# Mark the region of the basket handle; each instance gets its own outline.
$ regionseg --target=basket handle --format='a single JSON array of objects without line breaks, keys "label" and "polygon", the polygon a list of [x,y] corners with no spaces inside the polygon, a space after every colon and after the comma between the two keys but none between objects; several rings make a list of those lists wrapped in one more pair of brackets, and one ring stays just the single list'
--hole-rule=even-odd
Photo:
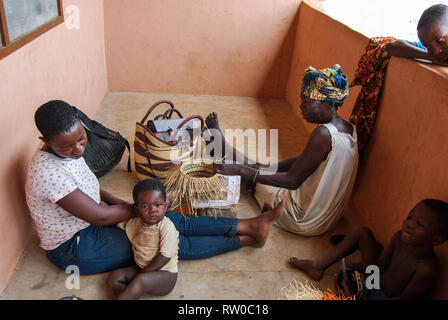
[{"label": "basket handle", "polygon": [[179,110],[175,108],[169,108],[162,116],[161,114],[157,116],[154,120],[156,120],[160,118],[161,115],[162,119],[171,119],[172,117],[173,112],[176,112],[179,117],[179,118],[183,118],[183,117]]},{"label": "basket handle", "polygon": [[180,129],[188,122],[191,120],[195,119],[199,119],[201,122],[201,131],[204,127],[204,119],[199,115],[193,115],[189,117],[182,121],[174,131],[172,135],[170,136],[174,137],[173,136],[175,137]]},{"label": "basket handle", "polygon": [[145,115],[141,121],[142,125],[146,119],[147,119],[149,115],[155,108],[161,104],[165,103],[170,105],[171,106],[171,110],[174,109],[174,105],[171,101],[167,100],[161,100],[155,103],[150,107]]}]

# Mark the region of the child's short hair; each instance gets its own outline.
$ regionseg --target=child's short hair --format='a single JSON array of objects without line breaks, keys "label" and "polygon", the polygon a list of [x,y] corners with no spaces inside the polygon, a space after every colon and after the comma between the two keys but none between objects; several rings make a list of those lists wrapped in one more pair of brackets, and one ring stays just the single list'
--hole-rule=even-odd
[{"label": "child's short hair", "polygon": [[437,4],[431,6],[424,11],[421,16],[418,22],[417,26],[417,30],[421,29],[431,24],[436,21],[443,21],[443,19],[448,19],[448,6],[443,4]]},{"label": "child's short hair", "polygon": [[59,100],[53,100],[46,103],[39,107],[35,113],[35,122],[36,126],[42,135],[46,140],[51,140],[55,136],[61,133],[68,132],[77,122],[79,120],[76,111],[67,103],[63,101]]},{"label": "child's short hair", "polygon": [[438,218],[440,231],[442,236],[448,239],[448,203],[444,201],[435,199],[425,199],[420,202],[420,204],[422,204],[429,208],[436,214]]},{"label": "child's short hair", "polygon": [[142,192],[150,190],[156,191],[160,191],[162,194],[164,201],[166,201],[166,189],[163,183],[160,181],[156,179],[146,179],[140,181],[134,186],[133,191],[133,197],[134,203],[137,203],[138,197],[138,195]]}]

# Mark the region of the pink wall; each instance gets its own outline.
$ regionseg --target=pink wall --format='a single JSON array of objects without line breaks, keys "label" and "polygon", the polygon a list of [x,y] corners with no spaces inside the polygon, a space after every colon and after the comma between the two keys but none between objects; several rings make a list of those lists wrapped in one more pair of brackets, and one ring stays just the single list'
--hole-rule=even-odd
[{"label": "pink wall", "polygon": [[[323,13],[312,8],[311,6],[304,2],[300,7],[296,35],[295,44],[288,82],[287,82],[285,98],[297,114],[303,121],[310,132],[315,126],[305,122],[301,116],[299,108],[300,100],[300,89],[304,70],[309,66],[319,69],[333,66],[336,63],[341,65],[343,71],[347,76],[350,82],[354,77],[358,61],[363,52],[368,40],[363,35],[352,30],[338,21],[334,20]],[[347,119],[352,111],[359,89],[360,88],[356,87],[350,89],[349,96],[343,106],[339,111],[339,115]]]},{"label": "pink wall", "polygon": [[43,103],[52,99],[63,99],[85,111],[90,117],[94,115],[108,89],[105,59],[103,10],[103,1],[81,0],[64,0],[64,7],[75,3],[80,10],[80,30],[69,30],[61,24],[0,61],[0,122],[0,135],[2,139],[2,156],[0,160],[0,293],[4,289],[28,242],[35,232],[25,201],[24,186],[28,163],[38,144],[38,134],[34,124],[34,111]]},{"label": "pink wall", "polygon": [[295,31],[297,9],[302,0],[222,0],[218,1],[202,0],[115,0],[104,2],[105,38],[110,91],[152,92],[157,93],[176,93],[264,97],[283,97],[288,76]]},{"label": "pink wall", "polygon": [[[354,206],[361,219],[362,223],[372,229],[378,240],[385,244],[389,241],[394,232],[400,229],[402,222],[409,211],[417,202],[426,198],[437,198],[448,201],[448,170],[446,165],[448,156],[448,145],[445,140],[448,135],[448,75],[445,68],[432,68],[407,59],[392,58],[389,64],[376,122],[375,130],[360,162],[358,178],[353,195]],[[367,38],[304,3],[300,6],[296,42],[286,94],[287,100],[298,112],[300,83],[304,69],[311,64],[318,69],[329,66],[338,62],[352,80],[358,61],[368,42]],[[443,270],[439,287],[434,297],[448,299],[448,242],[436,250],[442,262]],[[339,115],[347,119],[351,113],[359,88],[353,88]],[[315,126],[307,125],[310,132]]]}]

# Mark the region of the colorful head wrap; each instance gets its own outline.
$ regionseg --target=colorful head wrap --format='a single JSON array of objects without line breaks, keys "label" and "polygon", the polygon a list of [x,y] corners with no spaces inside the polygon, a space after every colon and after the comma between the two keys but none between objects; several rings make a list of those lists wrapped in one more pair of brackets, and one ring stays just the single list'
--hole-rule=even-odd
[{"label": "colorful head wrap", "polygon": [[342,104],[344,100],[348,95],[348,81],[347,76],[343,73],[340,65],[336,64],[331,68],[326,68],[319,70],[317,70],[311,66],[306,69],[304,73],[301,91],[302,94],[312,99],[324,101],[334,101]]}]

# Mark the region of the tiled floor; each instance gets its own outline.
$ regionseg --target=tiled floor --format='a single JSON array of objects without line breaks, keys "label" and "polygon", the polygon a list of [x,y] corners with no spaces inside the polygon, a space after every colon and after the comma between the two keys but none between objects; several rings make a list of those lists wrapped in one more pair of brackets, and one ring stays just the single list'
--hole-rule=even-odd
[{"label": "tiled floor", "polygon": [[[288,258],[292,255],[305,258],[319,257],[330,249],[329,239],[332,234],[347,232],[359,224],[356,215],[350,208],[335,230],[320,237],[302,237],[292,234],[273,226],[264,248],[246,247],[236,251],[205,259],[179,262],[179,275],[175,289],[167,296],[157,298],[145,296],[141,299],[242,299],[273,300],[278,299],[282,288],[295,280],[306,281],[308,278],[288,264]],[[116,93],[109,93],[105,98],[95,119],[111,128],[117,130],[132,143],[134,136],[136,122],[141,120],[150,105],[156,101],[164,99],[171,100],[185,115],[198,114],[205,116],[215,110],[219,116],[221,128],[260,129],[279,128],[279,160],[301,153],[308,135],[307,131],[285,100],[261,100],[252,98],[162,94]],[[69,275],[51,264],[38,246],[36,238],[30,245],[9,284],[0,297],[1,300],[18,299],[58,299],[65,296],[76,295],[84,299],[106,299],[110,297],[106,284],[108,273],[92,276],[81,277],[79,290],[68,290],[66,284]],[[126,171],[127,151],[120,164],[100,180],[101,187],[119,197],[131,201],[131,189],[137,180],[134,174]],[[260,211],[254,199],[243,190],[237,212],[238,218],[246,218],[258,215]],[[325,276],[320,283],[313,283],[321,288],[332,287],[332,276],[339,266],[335,265],[328,269]]]}]

